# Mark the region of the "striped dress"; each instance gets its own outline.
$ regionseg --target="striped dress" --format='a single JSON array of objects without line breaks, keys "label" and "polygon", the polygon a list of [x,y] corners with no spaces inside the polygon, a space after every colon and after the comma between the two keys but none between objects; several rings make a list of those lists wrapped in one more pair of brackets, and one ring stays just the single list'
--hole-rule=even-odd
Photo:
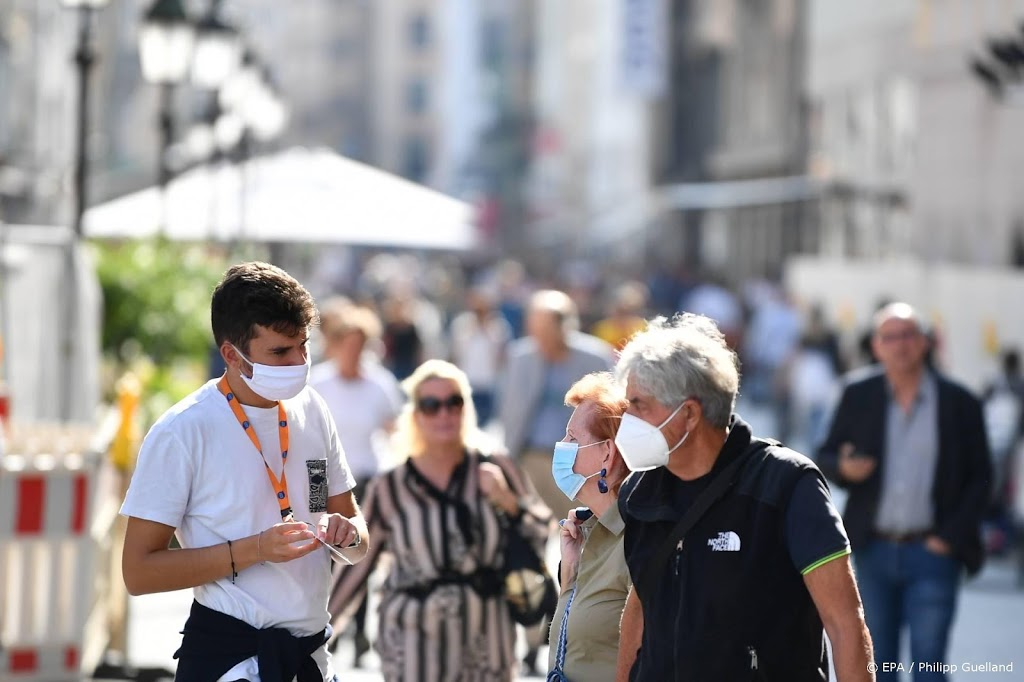
[{"label": "striped dress", "polygon": [[[483,682],[514,680],[518,664],[514,655],[515,627],[502,594],[480,594],[473,586],[450,580],[451,576],[471,576],[487,569],[501,569],[504,521],[478,489],[480,454],[469,453],[452,474],[447,490],[440,491],[417,470],[413,459],[370,481],[362,508],[369,527],[370,546],[368,556],[357,565],[341,567],[335,574],[329,606],[335,633],[342,631],[366,587],[367,579],[385,552],[392,558],[379,609],[379,632],[376,643],[386,681]],[[542,546],[549,532],[550,514],[518,467],[508,457],[489,456],[489,460],[501,467],[512,490],[527,504],[518,522],[524,535]],[[450,578],[438,585],[443,575]]]}]

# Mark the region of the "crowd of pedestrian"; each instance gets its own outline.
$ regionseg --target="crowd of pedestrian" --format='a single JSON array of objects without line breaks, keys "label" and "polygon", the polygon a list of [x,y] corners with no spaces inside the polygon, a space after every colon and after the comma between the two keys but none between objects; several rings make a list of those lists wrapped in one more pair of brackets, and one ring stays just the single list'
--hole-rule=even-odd
[{"label": "crowd of pedestrian", "polygon": [[[800,309],[778,282],[750,281],[735,291],[716,277],[600,280],[567,268],[567,281],[530,282],[523,266],[512,261],[458,276],[418,261],[383,255],[347,278],[318,283],[319,313],[305,287],[275,267],[251,262],[229,269],[212,300],[214,335],[226,370],[172,409],[147,435],[122,513],[130,518],[124,573],[132,593],[193,587],[197,598],[178,654],[180,669],[207,680],[331,680],[339,669],[327,652],[339,637],[353,637],[356,667],[373,642],[387,680],[512,680],[522,671],[547,673],[550,680],[821,680],[834,668],[841,681],[889,678],[880,663],[897,660],[904,627],[916,660],[943,661],[962,575],[977,572],[987,551],[983,522],[1009,513],[1013,455],[1024,430],[1024,386],[1013,354],[984,402],[942,374],[926,321],[905,302],[880,306],[867,333],[874,366],[847,350],[823,308]],[[558,544],[557,601],[545,599],[545,572],[512,585],[511,549],[543,558],[546,542]],[[743,420],[747,408],[772,415],[768,432]],[[379,614],[377,634],[365,632],[367,598]],[[845,513],[834,505],[830,484],[848,491]],[[547,640],[549,656],[542,672],[538,654]],[[527,654],[516,660],[517,630]],[[938,672],[918,675],[914,680],[945,679]],[[232,636],[205,636],[222,625]],[[166,549],[173,533],[183,549]]]}]

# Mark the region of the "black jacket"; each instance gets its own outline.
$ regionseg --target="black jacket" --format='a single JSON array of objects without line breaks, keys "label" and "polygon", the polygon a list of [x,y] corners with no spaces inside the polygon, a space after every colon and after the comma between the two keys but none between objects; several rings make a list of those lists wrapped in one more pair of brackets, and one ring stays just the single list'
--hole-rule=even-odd
[{"label": "black jacket", "polygon": [[[736,418],[710,477],[714,476],[738,458],[744,458],[733,485],[688,532],[684,544],[658,572],[650,585],[642,585],[646,569],[684,512],[673,502],[677,479],[664,468],[633,474],[620,490],[619,507],[626,525],[624,552],[644,614],[644,637],[629,679],[647,681],[719,682],[723,681],[820,682],[829,676],[822,622],[799,571],[792,565],[784,535],[787,504],[799,479],[809,473],[820,476],[812,461],[786,448],[757,444],[746,424]],[[735,547],[713,547],[715,536],[735,537]]]},{"label": "black jacket", "polygon": [[[936,373],[935,378],[938,390],[938,434],[939,450],[932,494],[935,512],[933,533],[951,545],[954,554],[972,574],[979,570],[984,558],[980,534],[980,522],[988,499],[991,482],[991,461],[980,403],[968,390]],[[865,373],[859,373],[845,387],[826,438],[817,453],[819,466],[828,478],[850,492],[843,519],[855,553],[873,538],[885,463],[886,417],[890,400],[885,375],[879,368]],[[876,456],[878,464],[871,476],[861,483],[853,483],[840,476],[838,470],[838,451],[844,442],[851,442],[859,452]]]},{"label": "black jacket", "polygon": [[264,682],[293,680],[297,676],[298,682],[323,682],[323,676],[311,655],[329,639],[332,633],[329,625],[324,631],[305,637],[296,637],[283,628],[258,629],[236,618],[208,608],[194,600],[189,618],[184,627],[182,645],[173,656],[179,660],[175,679],[184,682],[213,682],[237,664],[253,656],[257,656],[260,676]]}]

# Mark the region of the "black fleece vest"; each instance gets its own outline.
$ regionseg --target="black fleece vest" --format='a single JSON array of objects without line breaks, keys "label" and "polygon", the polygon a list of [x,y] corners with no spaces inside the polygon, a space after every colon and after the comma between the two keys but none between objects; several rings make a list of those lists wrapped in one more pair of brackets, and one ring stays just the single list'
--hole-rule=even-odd
[{"label": "black fleece vest", "polygon": [[[770,681],[795,682],[828,680],[828,666],[822,624],[799,571],[792,564],[784,535],[787,503],[799,479],[809,470],[821,475],[811,460],[781,446],[762,447],[751,441],[749,426],[736,419],[712,476],[736,457],[749,458],[737,474],[736,484],[698,521],[658,574],[653,593],[647,594],[637,585],[645,622],[641,651],[631,672],[630,680],[686,680],[692,682]],[[663,468],[634,475],[622,486],[619,506],[626,523],[625,542],[626,558],[634,584],[682,514],[671,505],[672,474]]]}]

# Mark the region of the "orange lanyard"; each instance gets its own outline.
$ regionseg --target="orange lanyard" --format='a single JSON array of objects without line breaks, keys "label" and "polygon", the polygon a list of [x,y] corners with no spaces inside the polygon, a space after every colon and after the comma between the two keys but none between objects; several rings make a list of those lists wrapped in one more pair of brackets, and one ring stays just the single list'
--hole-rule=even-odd
[{"label": "orange lanyard", "polygon": [[263,459],[267,474],[273,487],[280,508],[282,519],[291,521],[292,513],[288,493],[285,466],[287,460],[289,443],[289,431],[286,413],[282,403],[278,400],[278,416],[279,436],[282,458],[282,473],[279,481],[267,462],[257,435],[251,424],[248,420],[242,406],[230,388],[225,374],[218,383],[218,388],[225,397],[234,415]]}]

